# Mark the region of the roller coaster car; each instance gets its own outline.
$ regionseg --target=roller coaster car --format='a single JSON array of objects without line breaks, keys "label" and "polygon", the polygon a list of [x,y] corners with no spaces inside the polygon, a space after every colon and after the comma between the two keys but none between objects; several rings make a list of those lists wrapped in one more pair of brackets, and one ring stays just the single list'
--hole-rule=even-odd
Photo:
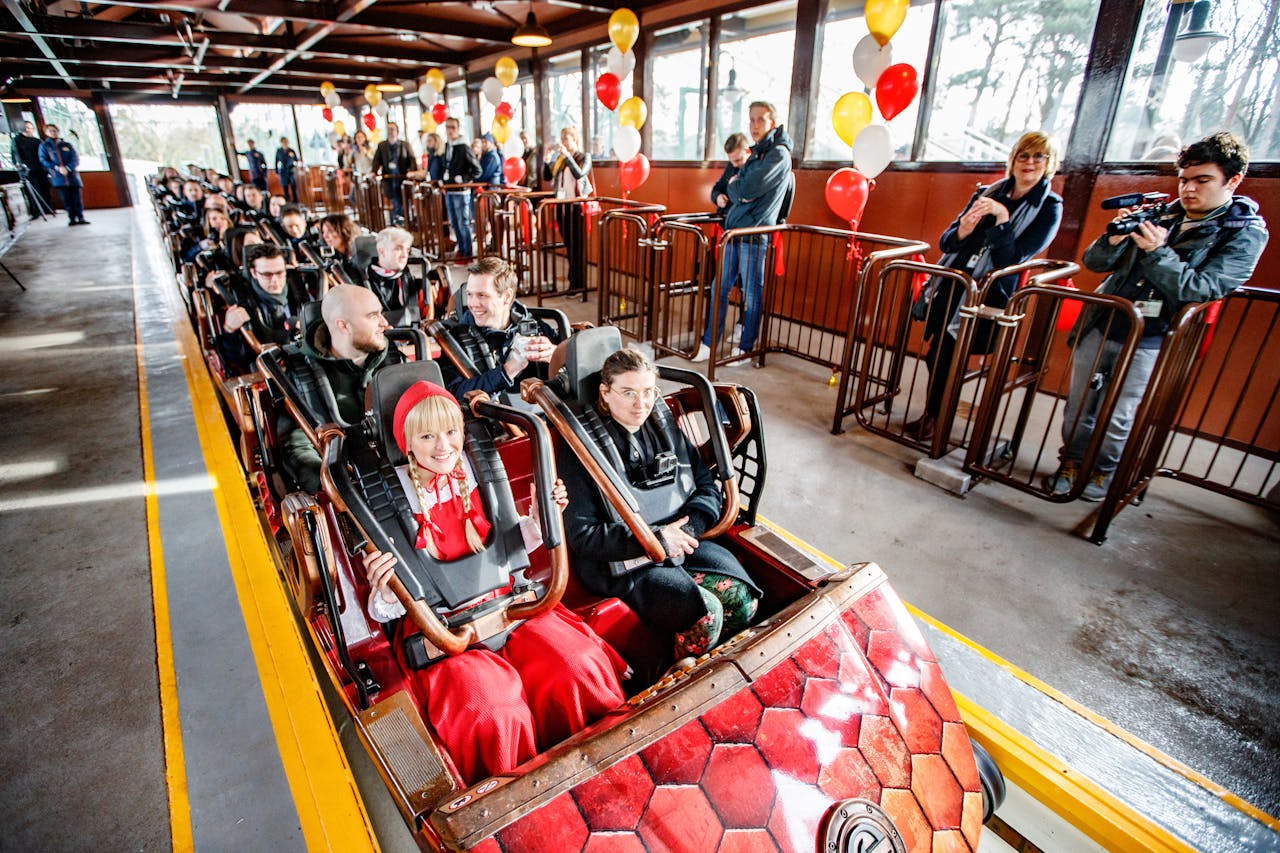
[{"label": "roller coaster car", "polygon": [[[740,487],[746,508],[727,520],[719,540],[740,558],[765,592],[758,624],[650,684],[629,685],[630,700],[592,725],[507,773],[465,785],[427,722],[410,670],[478,643],[496,647],[515,624],[564,600],[627,656],[629,620],[597,618],[621,602],[590,601],[571,576],[558,513],[550,501],[555,457],[548,423],[588,467],[597,448],[584,448],[574,418],[610,341],[605,328],[571,339],[564,377],[524,389],[549,418],[477,398],[467,423],[467,449],[492,526],[489,550],[443,569],[413,547],[413,524],[394,466],[401,461],[389,431],[399,393],[416,379],[439,380],[436,364],[419,362],[382,368],[372,380],[365,423],[317,429],[323,459],[322,494],[286,496],[272,539],[294,601],[360,736],[417,841],[426,850],[530,851],[667,850],[897,851],[976,850],[984,816],[984,792],[964,725],[934,656],[879,566],[858,563],[837,571],[753,518],[765,465],[758,409],[749,391],[663,367],[662,378],[685,386],[665,398],[674,418],[711,462],[733,503]],[[368,547],[395,553],[399,561],[392,586],[421,637],[418,659],[365,614],[369,591],[358,555]],[[511,527],[535,480],[544,546],[528,554]],[[493,430],[490,420],[520,428]]]}]

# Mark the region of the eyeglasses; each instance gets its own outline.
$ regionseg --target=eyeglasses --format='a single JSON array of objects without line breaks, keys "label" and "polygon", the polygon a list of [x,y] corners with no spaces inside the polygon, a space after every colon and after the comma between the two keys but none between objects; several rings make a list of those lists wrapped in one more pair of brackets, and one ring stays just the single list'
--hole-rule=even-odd
[{"label": "eyeglasses", "polygon": [[1021,162],[1026,162],[1031,161],[1037,163],[1044,163],[1049,159],[1049,155],[1043,152],[1037,153],[1022,152],[1016,155],[1016,161]]},{"label": "eyeglasses", "polygon": [[639,390],[626,388],[618,390],[611,387],[608,389],[613,393],[618,395],[628,402],[633,402],[642,399],[649,401],[655,400],[658,394],[658,389],[654,387]]},{"label": "eyeglasses", "polygon": [[287,274],[287,270],[282,270],[280,271],[255,271],[256,277],[267,279],[284,278]]}]

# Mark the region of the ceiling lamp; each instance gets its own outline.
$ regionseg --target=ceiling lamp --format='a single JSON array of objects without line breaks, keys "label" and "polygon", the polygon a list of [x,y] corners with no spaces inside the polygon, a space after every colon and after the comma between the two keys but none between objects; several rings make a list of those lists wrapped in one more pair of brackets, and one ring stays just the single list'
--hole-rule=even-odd
[{"label": "ceiling lamp", "polygon": [[383,78],[380,82],[376,83],[375,87],[378,91],[386,93],[399,93],[404,91],[404,86],[398,81],[389,76]]},{"label": "ceiling lamp", "polygon": [[0,102],[5,103],[30,103],[32,99],[29,97],[17,92],[7,83],[2,87],[0,87]]},{"label": "ceiling lamp", "polygon": [[1210,0],[1197,0],[1192,5],[1190,21],[1186,29],[1176,37],[1172,51],[1175,59],[1192,64],[1202,58],[1214,44],[1225,39],[1226,36],[1210,28],[1209,22],[1212,6]]},{"label": "ceiling lamp", "polygon": [[552,44],[552,40],[546,29],[538,24],[530,1],[530,8],[524,24],[517,28],[511,38],[512,44],[523,47],[546,47]]}]

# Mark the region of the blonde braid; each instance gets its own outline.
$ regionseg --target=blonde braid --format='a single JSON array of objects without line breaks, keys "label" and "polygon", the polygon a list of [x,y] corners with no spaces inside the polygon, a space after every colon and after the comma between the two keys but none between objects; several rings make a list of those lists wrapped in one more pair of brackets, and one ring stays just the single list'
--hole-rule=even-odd
[{"label": "blonde braid", "polygon": [[475,528],[471,518],[471,489],[465,477],[465,470],[460,456],[456,467],[464,472],[464,477],[460,479],[464,514],[464,529],[466,540],[473,553],[481,553],[486,547],[483,539]]},{"label": "blonde braid", "polygon": [[423,519],[421,531],[425,541],[425,549],[434,560],[440,560],[440,554],[434,542],[428,513],[426,492],[418,473],[418,464],[410,451],[408,455],[410,462],[410,476],[418,498],[419,508]]}]

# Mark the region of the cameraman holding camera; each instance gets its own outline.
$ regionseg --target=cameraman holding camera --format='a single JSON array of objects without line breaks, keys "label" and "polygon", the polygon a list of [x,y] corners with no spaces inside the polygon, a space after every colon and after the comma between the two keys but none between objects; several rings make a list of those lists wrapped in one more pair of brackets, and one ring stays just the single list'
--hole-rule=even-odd
[{"label": "cameraman holding camera", "polygon": [[1082,474],[1091,476],[1080,497],[1100,502],[1106,494],[1170,324],[1184,305],[1220,299],[1250,279],[1269,237],[1255,200],[1233,194],[1243,180],[1248,164],[1248,146],[1233,133],[1213,134],[1184,148],[1178,158],[1178,200],[1166,206],[1124,209],[1083,255],[1083,264],[1092,271],[1110,273],[1097,292],[1119,295],[1133,302],[1143,319],[1142,337],[1127,371],[1092,472],[1081,472],[1081,461],[1097,424],[1095,418],[1129,329],[1126,322],[1103,325],[1104,312],[1084,310],[1068,340],[1075,347],[1069,395],[1064,409],[1059,469],[1044,481],[1051,494],[1067,494]]},{"label": "cameraman holding camera", "polygon": [[517,276],[510,264],[497,256],[486,256],[471,264],[465,291],[466,305],[457,320],[446,321],[445,325],[467,352],[481,372],[472,378],[463,377],[449,359],[441,359],[440,364],[446,388],[462,403],[468,391],[482,390],[491,395],[515,391],[523,379],[532,377],[547,378],[545,365],[551,358],[560,337],[556,332],[533,317],[527,308],[515,300]]}]

